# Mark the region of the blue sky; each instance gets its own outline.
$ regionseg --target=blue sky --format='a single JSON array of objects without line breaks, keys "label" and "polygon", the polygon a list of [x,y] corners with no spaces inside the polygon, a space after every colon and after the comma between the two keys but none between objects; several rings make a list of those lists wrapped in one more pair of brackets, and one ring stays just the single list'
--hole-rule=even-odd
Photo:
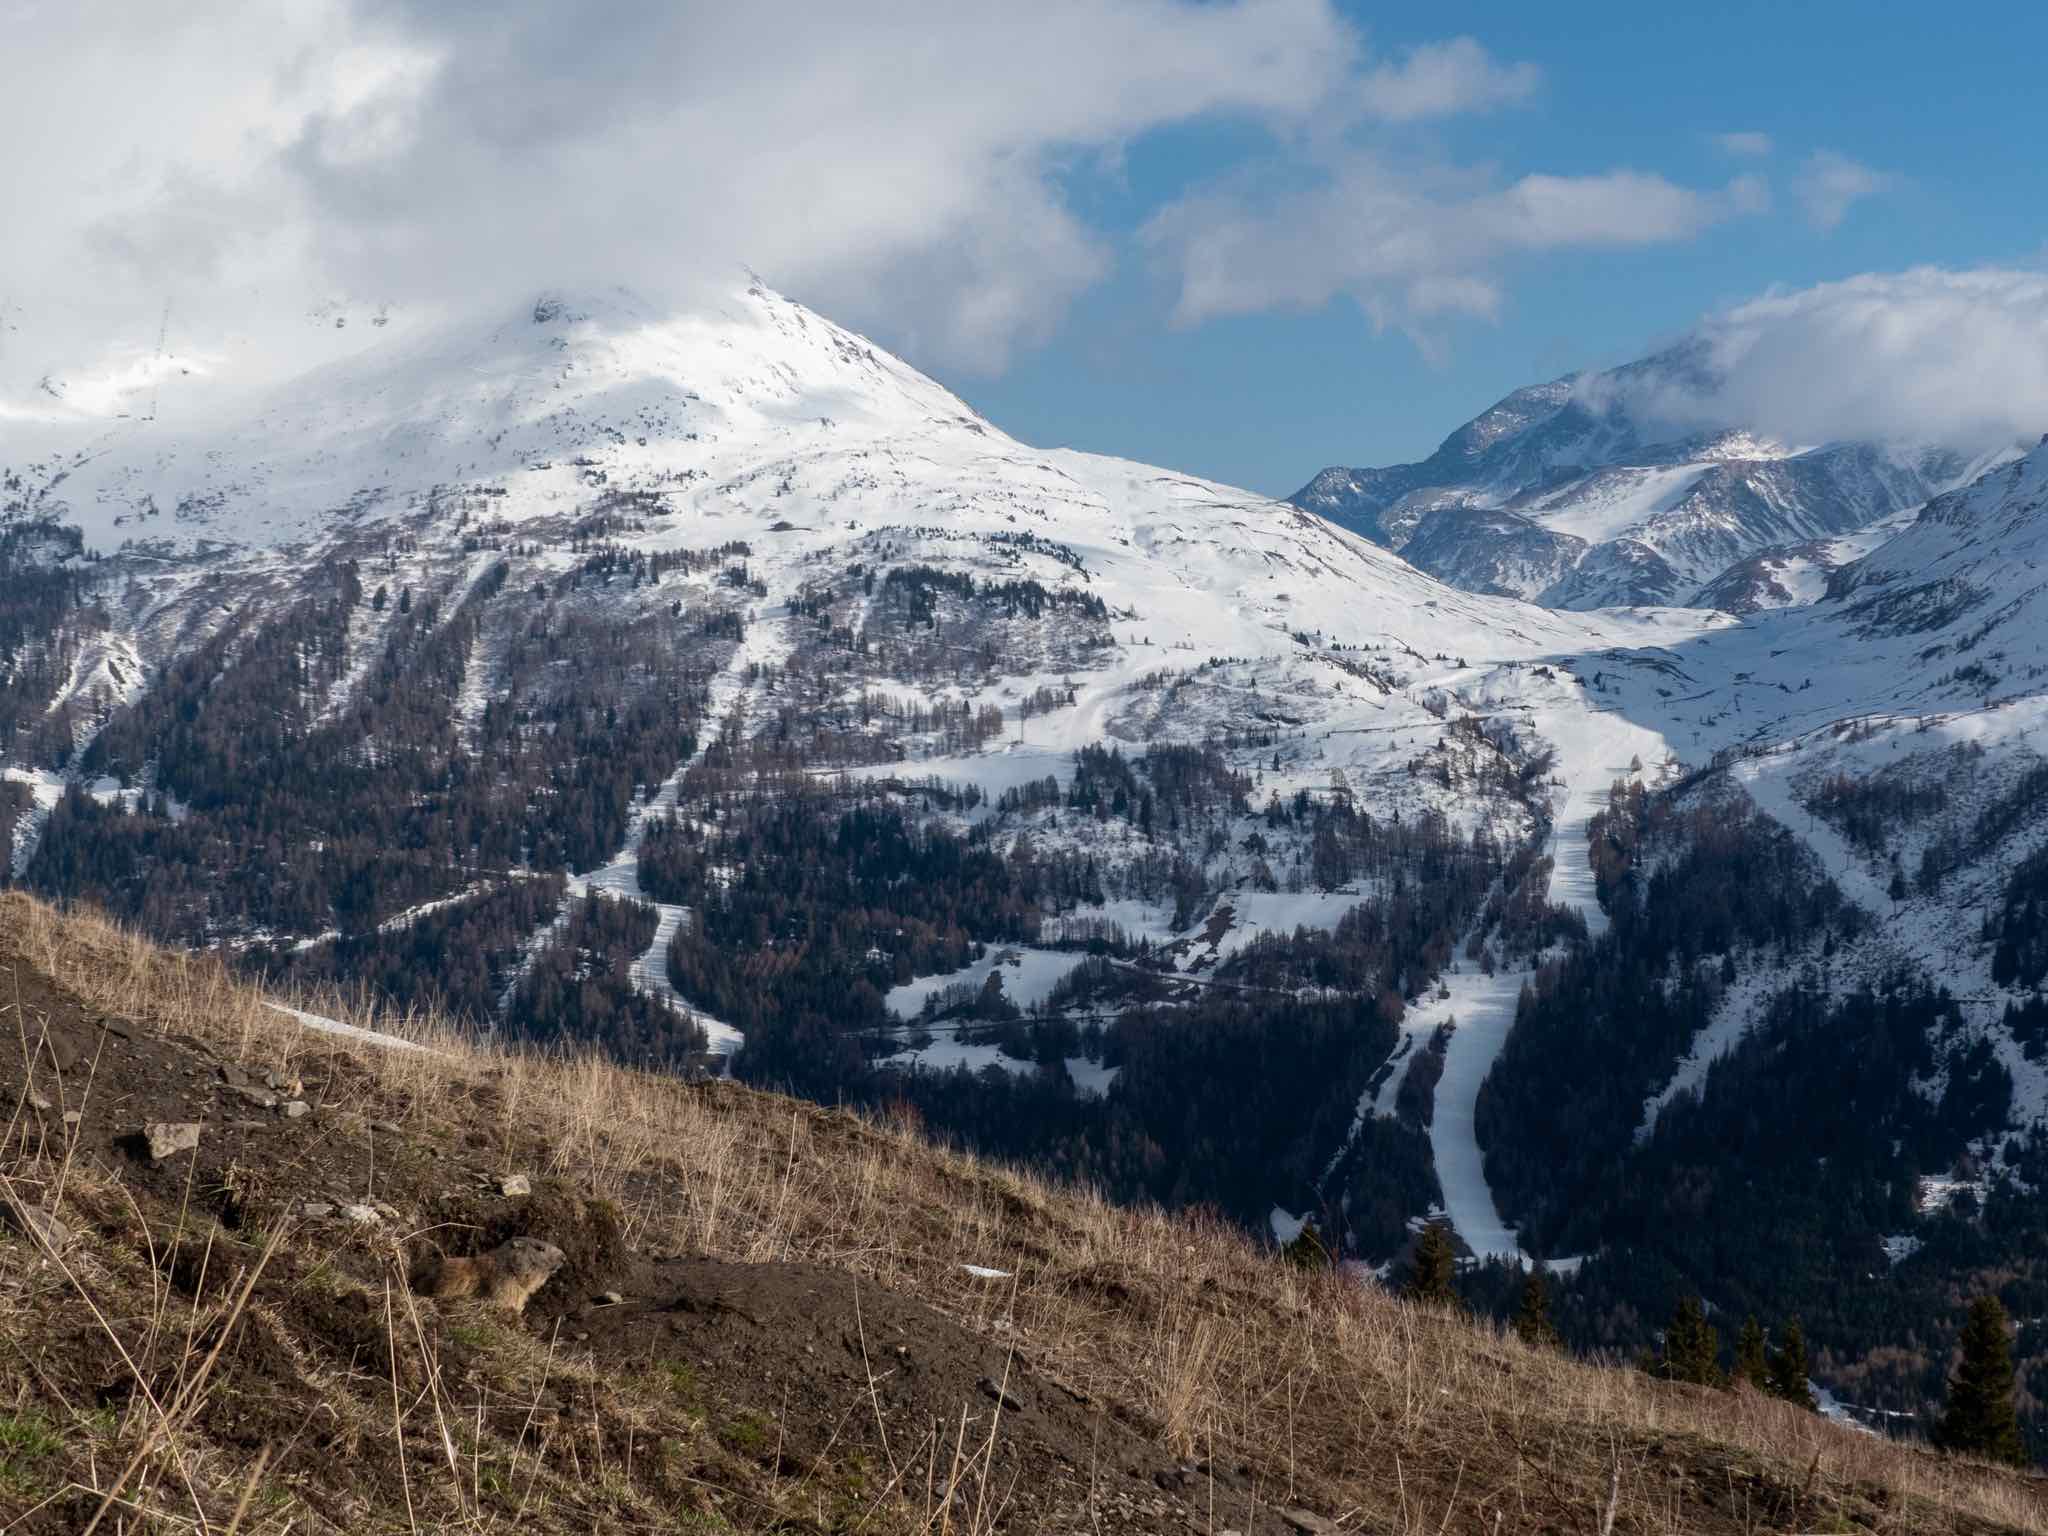
[{"label": "blue sky", "polygon": [[[1770,211],[1727,220],[1688,239],[1630,249],[1532,253],[1507,266],[1499,318],[1447,322],[1435,361],[1394,330],[1376,334],[1353,300],[1173,326],[1173,292],[1131,236],[1151,210],[1244,157],[1283,173],[1288,151],[1248,125],[1168,127],[1129,147],[1122,181],[1084,166],[1070,174],[1073,196],[1118,234],[1114,274],[1079,299],[1052,340],[995,377],[936,369],[999,423],[1028,440],[1113,452],[1284,495],[1326,463],[1379,464],[1423,456],[1454,427],[1513,387],[1576,369],[1628,360],[1713,311],[1778,285],[1793,287],[1922,264],[2039,266],[2048,236],[2048,7],[2028,5],[1725,4],[1717,7],[1452,3],[1421,7],[1345,7],[1381,51],[1469,34],[1497,60],[1534,62],[1542,82],[1524,102],[1403,133],[1402,150],[1521,173],[1592,175],[1620,165],[1700,187],[1749,171],[1770,183]],[[1804,161],[1827,150],[1883,173],[1884,189],[1854,203],[1832,230],[1814,228],[1795,191]],[[1716,140],[1724,133],[1767,134],[1769,155],[1733,155]]]}]

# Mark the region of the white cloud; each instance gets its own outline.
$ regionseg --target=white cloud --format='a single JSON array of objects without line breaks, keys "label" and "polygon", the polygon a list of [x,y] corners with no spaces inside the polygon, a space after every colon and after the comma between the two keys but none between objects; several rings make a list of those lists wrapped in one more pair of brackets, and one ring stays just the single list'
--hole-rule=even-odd
[{"label": "white cloud", "polygon": [[1631,401],[1637,409],[1686,425],[1745,427],[1797,443],[1866,439],[1982,450],[2037,441],[2048,428],[2048,272],[2010,269],[1951,270],[1927,267],[1890,274],[1868,274],[1796,291],[1772,292],[1709,318],[1699,329],[1710,373],[1721,381],[1709,394],[1668,383]]},{"label": "white cloud", "polygon": [[1362,83],[1362,105],[1367,114],[1384,121],[1399,123],[1487,110],[1525,100],[1537,90],[1542,76],[1532,63],[1499,64],[1473,38],[1463,37],[1413,48],[1396,64],[1384,64],[1369,70]]},{"label": "white cloud", "polygon": [[1742,177],[1719,189],[1690,189],[1653,174],[1627,170],[1584,176],[1529,175],[1502,186],[1484,173],[1451,169],[1405,170],[1369,153],[1352,153],[1312,184],[1275,195],[1251,179],[1184,200],[1152,219],[1145,239],[1178,282],[1177,318],[1184,323],[1283,308],[1316,308],[1343,294],[1358,302],[1378,326],[1396,326],[1433,349],[1423,323],[1453,313],[1491,319],[1503,302],[1501,265],[1515,253],[1637,246],[1685,240],[1723,219],[1759,210],[1765,196],[1760,182]]},{"label": "white cloud", "polygon": [[1793,185],[1811,225],[1825,233],[1839,227],[1852,205],[1887,190],[1893,178],[1832,150],[1819,150],[1807,156]]},{"label": "white cloud", "polygon": [[0,249],[0,301],[21,324],[0,340],[0,398],[48,368],[119,371],[153,342],[165,297],[186,337],[226,338],[244,371],[303,357],[307,310],[341,296],[415,308],[547,285],[618,281],[681,300],[699,280],[729,281],[741,264],[930,360],[989,369],[1055,324],[1072,298],[1112,265],[1111,242],[1069,205],[1067,179],[1148,133],[1200,118],[1234,118],[1283,136],[1359,93],[1365,43],[1328,0],[904,0],[881,9],[796,0],[638,0],[591,14],[543,0],[480,7],[415,0],[208,0],[139,10],[118,0],[40,0],[13,21],[0,141],[38,151],[0,157],[0,205],[18,212]]},{"label": "white cloud", "polygon": [[[1638,172],[1512,179],[1454,169],[1394,172],[1388,157],[1419,124],[1527,100],[1540,74],[1463,36],[1380,57],[1330,0],[906,0],[877,8],[807,0],[622,0],[601,15],[550,0],[201,0],[144,8],[119,0],[15,0],[0,142],[36,150],[0,157],[0,205],[14,215],[0,249],[0,400],[24,401],[43,372],[120,379],[152,356],[166,298],[173,350],[212,358],[220,385],[318,361],[366,333],[335,329],[330,301],[395,304],[401,317],[484,295],[617,281],[675,301],[749,263],[777,285],[926,362],[989,371],[1057,326],[1074,298],[1114,267],[1120,238],[1088,214],[1128,145],[1179,124],[1222,120],[1249,127],[1236,169],[1328,180],[1271,210],[1222,164],[1190,199],[1156,218],[1144,243],[1172,264],[1186,318],[1354,291],[1387,324],[1497,309],[1505,253],[1682,239],[1743,204],[1738,188],[1696,192]],[[1359,244],[1359,254],[1292,255],[1289,219]]]},{"label": "white cloud", "polygon": [[1724,152],[1735,156],[1751,158],[1762,158],[1770,156],[1774,150],[1774,142],[1769,134],[1758,131],[1737,131],[1723,133],[1713,136],[1715,142]]}]

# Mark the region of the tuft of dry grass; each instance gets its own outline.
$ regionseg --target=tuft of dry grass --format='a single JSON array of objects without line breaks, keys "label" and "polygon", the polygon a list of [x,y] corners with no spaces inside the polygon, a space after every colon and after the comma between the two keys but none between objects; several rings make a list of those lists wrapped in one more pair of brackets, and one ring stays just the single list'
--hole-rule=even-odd
[{"label": "tuft of dry grass", "polygon": [[[1240,1231],[1212,1219],[1130,1207],[920,1141],[914,1130],[721,1082],[695,1084],[620,1067],[589,1054],[514,1051],[422,1016],[390,1017],[339,996],[295,999],[309,1010],[410,1041],[416,1050],[314,1034],[210,955],[171,953],[89,912],[63,912],[19,894],[0,894],[0,937],[91,1006],[163,1033],[195,1035],[257,1067],[284,1069],[313,1047],[354,1054],[376,1087],[363,1112],[423,1127],[455,1120],[488,1132],[506,1167],[535,1166],[615,1203],[636,1249],[747,1262],[814,1261],[926,1301],[968,1327],[1012,1343],[1019,1362],[1092,1402],[1120,1405],[1181,1457],[1255,1467],[1278,1498],[1340,1512],[1343,1530],[1680,1532],[1705,1528],[1766,1531],[1856,1524],[1875,1531],[2048,1530],[2041,1480],[1863,1435],[1747,1391],[1720,1394],[1657,1382],[1632,1369],[1528,1347],[1496,1327],[1419,1308],[1339,1274],[1288,1267]],[[977,1454],[972,1441],[933,1442],[901,1455],[895,1482],[945,1488]],[[412,1476],[462,1486],[480,1475],[457,1451],[461,1404],[426,1386],[446,1454]],[[417,1317],[391,1312],[392,1370],[408,1336],[421,1360],[432,1354]],[[979,1519],[944,1500],[931,1528],[971,1529]],[[1006,1272],[999,1284],[968,1273],[969,1264]]]}]

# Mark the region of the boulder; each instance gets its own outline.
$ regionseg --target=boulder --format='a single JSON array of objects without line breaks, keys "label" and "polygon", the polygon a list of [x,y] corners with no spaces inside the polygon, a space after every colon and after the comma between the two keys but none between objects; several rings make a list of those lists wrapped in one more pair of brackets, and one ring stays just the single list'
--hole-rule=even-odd
[{"label": "boulder", "polygon": [[145,1125],[143,1132],[151,1161],[161,1161],[182,1152],[196,1150],[200,1143],[203,1127],[199,1122],[153,1122]]},{"label": "boulder", "polygon": [[67,1226],[54,1216],[35,1207],[11,1203],[0,1203],[0,1212],[6,1216],[8,1223],[43,1247],[53,1252],[61,1252],[72,1241],[72,1234]]}]

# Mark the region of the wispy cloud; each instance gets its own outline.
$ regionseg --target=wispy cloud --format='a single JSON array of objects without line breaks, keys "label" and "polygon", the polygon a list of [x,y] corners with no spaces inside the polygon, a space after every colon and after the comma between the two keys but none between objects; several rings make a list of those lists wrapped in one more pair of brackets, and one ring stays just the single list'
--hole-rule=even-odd
[{"label": "wispy cloud", "polygon": [[1725,153],[1739,157],[1756,158],[1770,157],[1775,147],[1772,137],[1767,133],[1759,131],[1734,131],[1713,135],[1713,142]]},{"label": "wispy cloud", "polygon": [[1834,151],[1822,149],[1807,156],[1793,185],[1810,223],[1817,229],[1827,233],[1838,227],[1856,203],[1881,193],[1892,185],[1892,177]]},{"label": "wispy cloud", "polygon": [[1504,302],[1503,260],[1516,253],[1644,246],[1687,240],[1720,221],[1759,211],[1768,201],[1763,183],[1745,176],[1718,188],[1690,188],[1653,173],[1625,169],[1585,176],[1529,175],[1504,184],[1478,170],[1402,168],[1371,152],[1349,153],[1312,184],[1275,196],[1251,177],[1163,209],[1147,226],[1145,240],[1178,283],[1177,318],[1184,323],[1285,308],[1315,308],[1343,294],[1357,301],[1377,326],[1398,328],[1432,352],[1438,345],[1426,323],[1448,314],[1492,318]]},{"label": "wispy cloud", "polygon": [[1400,123],[1485,111],[1526,100],[1541,86],[1541,72],[1532,62],[1499,63],[1472,37],[1460,37],[1414,48],[1399,60],[1372,67],[1361,81],[1360,98],[1365,112],[1383,122]]}]

